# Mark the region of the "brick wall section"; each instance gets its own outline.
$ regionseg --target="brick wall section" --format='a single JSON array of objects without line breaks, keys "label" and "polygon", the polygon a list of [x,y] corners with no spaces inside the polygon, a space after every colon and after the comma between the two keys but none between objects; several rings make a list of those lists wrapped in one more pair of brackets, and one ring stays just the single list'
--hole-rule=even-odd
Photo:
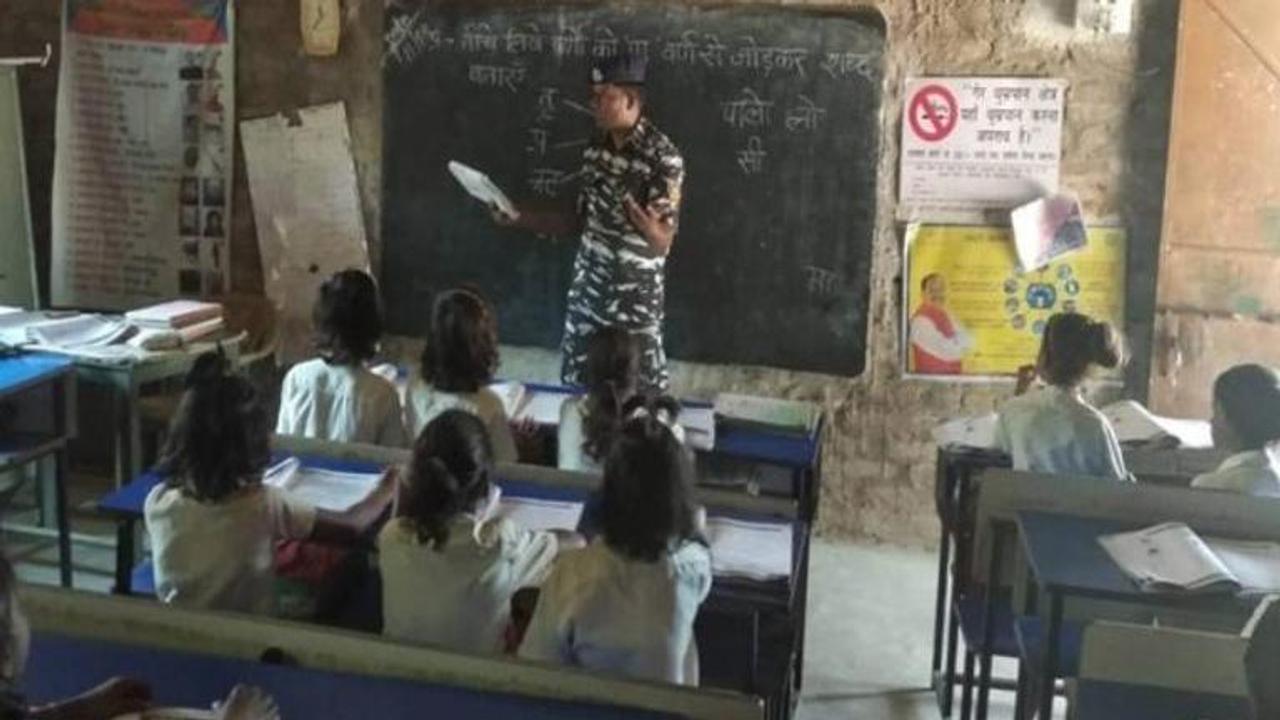
[{"label": "brick wall section", "polygon": [[[894,221],[902,80],[912,74],[1052,76],[1070,80],[1063,163],[1063,185],[1080,194],[1089,217],[1123,222],[1130,232],[1128,331],[1136,351],[1130,386],[1137,394],[1145,384],[1163,186],[1177,9],[1174,0],[1141,0],[1135,33],[1126,37],[1082,41],[1053,20],[1073,4],[1068,0],[881,0],[870,4],[884,14],[889,30],[878,191],[880,215],[874,253],[868,369],[854,380],[744,367],[677,366],[676,389],[691,394],[733,390],[820,400],[829,416],[820,530],[827,535],[919,544],[930,543],[936,531],[932,510],[933,451],[928,429],[951,415],[992,410],[1009,390],[1003,387],[943,385],[902,380],[899,371],[901,231]],[[379,228],[381,132],[380,52],[383,0],[345,0],[342,51],[336,59],[311,60],[300,53],[296,0],[254,0],[239,4],[238,103],[240,118],[258,117],[294,107],[337,100],[346,101],[368,228]],[[37,239],[41,257],[47,257],[55,77],[53,69],[24,72],[24,108]],[[6,0],[0,8],[0,54],[33,53],[57,37],[57,5],[52,0]],[[262,283],[242,156],[237,144],[232,280],[237,290],[256,291]],[[551,353],[513,352],[520,365],[541,376],[552,376],[555,360]],[[375,266],[379,242],[371,232]]]}]

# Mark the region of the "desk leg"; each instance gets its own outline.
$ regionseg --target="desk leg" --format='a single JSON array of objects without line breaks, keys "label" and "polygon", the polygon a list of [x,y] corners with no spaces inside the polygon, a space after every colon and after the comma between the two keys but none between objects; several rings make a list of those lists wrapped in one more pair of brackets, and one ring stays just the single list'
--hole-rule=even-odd
[{"label": "desk leg", "polygon": [[948,570],[950,555],[950,536],[944,520],[941,531],[936,593],[933,642],[931,667],[932,671],[931,677],[937,679],[942,666],[942,648],[947,606],[948,580]]},{"label": "desk leg", "polygon": [[117,534],[115,580],[114,594],[129,595],[132,590],[131,586],[134,555],[135,521],[130,519],[117,521]]},{"label": "desk leg", "polygon": [[1055,683],[1058,672],[1057,666],[1063,611],[1063,600],[1061,594],[1050,591],[1050,610],[1046,629],[1047,633],[1039,700],[1039,717],[1043,720],[1050,720],[1055,696]]},{"label": "desk leg", "polygon": [[119,488],[135,479],[141,472],[141,447],[139,419],[137,414],[138,390],[131,377],[127,382],[117,386],[115,396],[117,424],[116,433],[116,487]]},{"label": "desk leg", "polygon": [[978,689],[977,718],[986,720],[993,662],[992,648],[994,641],[995,608],[1001,573],[1003,534],[999,529],[993,529],[991,536],[991,547],[990,551],[987,582],[984,591],[984,608],[982,638],[982,643],[978,650],[981,654],[981,670]]},{"label": "desk leg", "polygon": [[751,633],[750,631],[751,643],[748,683],[749,692],[753,694],[758,692],[759,635],[760,633],[760,612],[754,609],[751,613]]},{"label": "desk leg", "polygon": [[54,454],[54,500],[59,553],[59,566],[61,587],[71,588],[73,584],[73,574],[71,532],[67,503],[67,452],[65,448]]}]

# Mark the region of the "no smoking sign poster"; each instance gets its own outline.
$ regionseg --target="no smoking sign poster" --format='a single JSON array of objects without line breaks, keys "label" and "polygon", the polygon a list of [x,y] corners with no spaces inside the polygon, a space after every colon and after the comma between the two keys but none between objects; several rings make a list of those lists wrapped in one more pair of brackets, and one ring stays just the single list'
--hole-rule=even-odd
[{"label": "no smoking sign poster", "polygon": [[976,223],[990,221],[992,212],[1010,211],[1017,206],[1058,190],[1062,132],[1065,113],[1066,82],[1058,79],[1011,78],[916,78],[907,81],[904,94],[898,218],[911,221]]}]

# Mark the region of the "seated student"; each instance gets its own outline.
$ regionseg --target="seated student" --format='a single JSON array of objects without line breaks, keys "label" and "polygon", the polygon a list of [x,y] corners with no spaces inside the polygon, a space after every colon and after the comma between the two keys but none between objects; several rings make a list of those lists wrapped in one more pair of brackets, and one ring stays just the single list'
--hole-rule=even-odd
[{"label": "seated student", "polygon": [[292,500],[285,493],[262,483],[262,475],[270,460],[268,417],[251,383],[229,371],[227,360],[219,352],[199,356],[189,374],[158,469],[167,478],[148,493],[143,510],[154,558],[157,596],[164,602],[196,607],[268,614],[275,611],[273,550],[276,540],[291,539],[344,543],[354,541],[389,505],[394,487],[394,473],[390,470],[370,497],[343,514],[329,513]]},{"label": "seated student", "polygon": [[513,595],[523,587],[536,585],[544,576],[557,552],[557,536],[550,531],[526,531],[507,518],[494,517],[499,488],[491,482],[492,450],[484,424],[473,414],[459,410],[446,410],[426,425],[415,446],[412,463],[400,485],[394,518],[380,532],[378,543],[383,585],[383,633],[389,637],[477,653],[501,652]]},{"label": "seated student", "polygon": [[283,380],[276,433],[344,442],[354,442],[400,447],[408,446],[397,391],[391,383],[366,368],[365,363],[375,356],[382,331],[382,321],[376,285],[370,275],[358,270],[346,270],[334,274],[321,286],[313,310],[315,341],[320,357],[295,365]]},{"label": "seated student", "polygon": [[1122,480],[1128,477],[1119,443],[1110,422],[1083,398],[1081,386],[1093,367],[1116,368],[1124,363],[1123,342],[1109,323],[1095,321],[1081,314],[1061,313],[1050,317],[1044,332],[1035,372],[1049,385],[1013,398],[1000,410],[997,428],[997,442],[1004,451],[1012,454],[1014,469],[1047,473],[1104,477]]},{"label": "seated student", "polygon": [[711,553],[703,534],[704,514],[692,502],[693,458],[655,412],[643,408],[624,425],[605,462],[601,515],[602,535],[584,549],[562,554],[544,585],[519,652],[522,658],[552,661],[646,679],[693,685],[698,684],[697,651],[693,636],[693,622],[712,585]]},{"label": "seated student", "polygon": [[515,440],[501,399],[489,386],[498,365],[498,341],[496,320],[492,310],[481,296],[468,289],[453,289],[439,296],[433,304],[429,333],[421,360],[420,375],[411,381],[407,395],[405,412],[407,429],[416,437],[428,423],[446,410],[458,409],[473,413],[482,420],[487,428],[497,462],[516,462],[517,454]]},{"label": "seated student", "polygon": [[1280,438],[1280,373],[1272,368],[1254,364],[1237,365],[1221,374],[1215,381],[1212,426],[1214,444],[1216,448],[1232,453],[1216,471],[1195,477],[1191,487],[1265,496],[1280,496],[1280,460],[1276,457],[1274,445]]},{"label": "seated student", "polygon": [[[599,471],[614,439],[622,428],[625,406],[639,395],[641,342],[636,335],[621,328],[607,327],[596,331],[588,340],[584,374],[588,394],[568,401],[562,405],[558,434],[558,467],[565,470],[582,471]],[[673,423],[671,427],[683,443],[683,428]],[[673,419],[679,411],[677,406],[666,408]]]}]

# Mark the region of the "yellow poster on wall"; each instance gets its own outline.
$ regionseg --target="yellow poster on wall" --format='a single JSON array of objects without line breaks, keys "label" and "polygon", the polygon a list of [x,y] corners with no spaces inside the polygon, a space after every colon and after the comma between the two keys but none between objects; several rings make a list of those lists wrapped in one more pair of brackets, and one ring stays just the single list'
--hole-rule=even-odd
[{"label": "yellow poster on wall", "polygon": [[1043,329],[1049,317],[1057,312],[1078,312],[1124,327],[1126,246],[1124,230],[1113,228],[1091,228],[1085,248],[1058,259],[1039,271],[1020,273],[1009,229],[990,227],[930,225],[910,225],[906,237],[904,304],[905,364],[908,375],[958,379],[1015,375],[1019,367],[1035,362]]}]

